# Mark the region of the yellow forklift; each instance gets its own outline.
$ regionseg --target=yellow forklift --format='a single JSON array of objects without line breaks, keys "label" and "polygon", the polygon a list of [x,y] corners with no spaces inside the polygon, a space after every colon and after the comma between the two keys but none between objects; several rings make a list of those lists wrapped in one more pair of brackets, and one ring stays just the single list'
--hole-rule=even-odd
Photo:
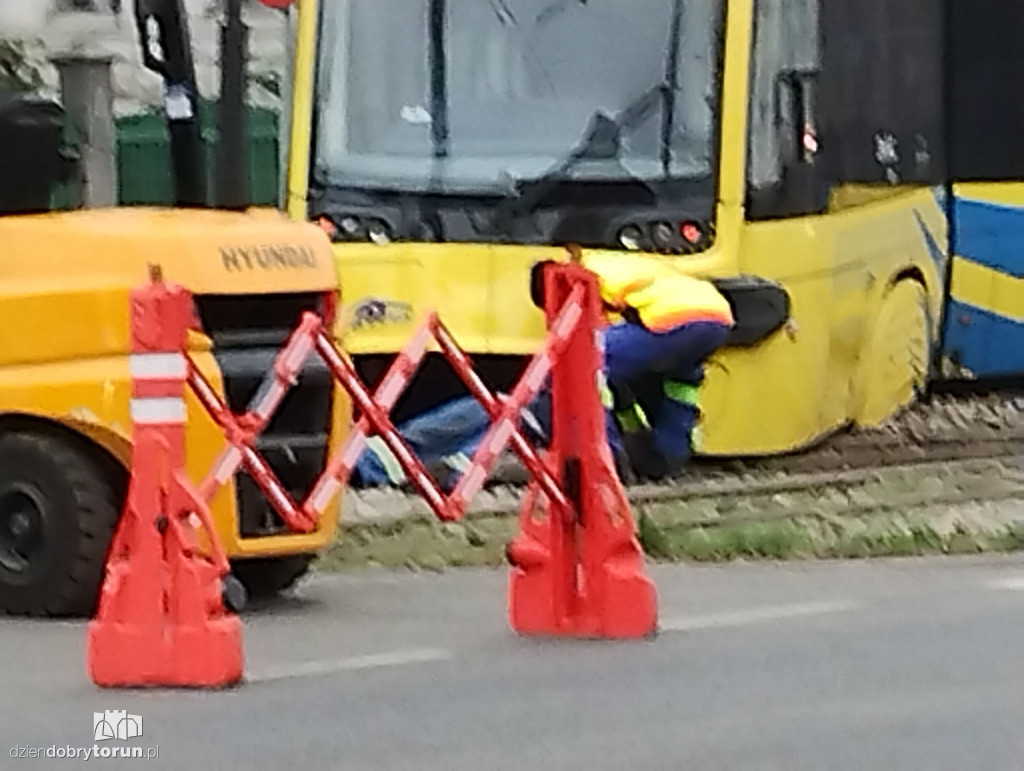
[{"label": "yellow forklift", "polygon": [[[122,509],[131,459],[129,292],[147,277],[147,265],[159,263],[166,278],[193,291],[202,329],[191,336],[189,353],[235,411],[242,412],[302,311],[335,312],[338,284],[329,241],[320,228],[288,220],[280,212],[254,210],[247,205],[244,99],[246,42],[239,0],[228,0],[223,34],[224,78],[220,117],[220,187],[215,211],[209,205],[187,19],[180,0],[137,0],[136,15],[145,64],[163,78],[178,206],[171,208],[53,210],[53,189],[76,175],[80,155],[68,143],[63,105],[23,93],[0,94],[0,610],[15,615],[88,615],[94,610],[107,551]],[[241,475],[212,502],[216,526],[238,577],[252,596],[277,592],[294,582],[333,535],[339,511],[329,510],[312,534],[292,534],[248,478]],[[261,440],[260,450],[293,495],[303,496],[321,470],[326,456],[348,426],[349,406],[322,364],[311,361]],[[224,438],[196,400],[189,398],[187,439],[189,474],[198,482],[224,446]]]}]

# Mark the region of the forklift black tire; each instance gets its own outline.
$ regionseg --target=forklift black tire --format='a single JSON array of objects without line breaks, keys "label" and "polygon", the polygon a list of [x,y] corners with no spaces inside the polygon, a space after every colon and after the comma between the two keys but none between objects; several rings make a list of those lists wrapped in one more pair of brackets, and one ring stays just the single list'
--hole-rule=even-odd
[{"label": "forklift black tire", "polygon": [[309,571],[315,555],[304,554],[284,557],[243,559],[231,562],[232,573],[244,586],[249,597],[254,599],[271,597],[291,587]]},{"label": "forklift black tire", "polygon": [[0,611],[14,615],[90,617],[96,608],[107,552],[121,511],[121,495],[111,467],[104,463],[100,455],[74,439],[33,432],[21,431],[0,436]]},{"label": "forklift black tire", "polygon": [[222,579],[222,585],[221,598],[224,606],[230,613],[239,614],[245,609],[248,599],[248,594],[243,584],[233,574],[229,574]]}]

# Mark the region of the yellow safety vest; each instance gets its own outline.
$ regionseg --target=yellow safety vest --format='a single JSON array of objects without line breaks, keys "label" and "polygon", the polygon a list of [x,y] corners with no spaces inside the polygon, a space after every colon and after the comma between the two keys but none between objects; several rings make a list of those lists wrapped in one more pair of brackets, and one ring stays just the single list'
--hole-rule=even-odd
[{"label": "yellow safety vest", "polygon": [[584,256],[581,264],[598,276],[602,298],[609,307],[618,311],[633,309],[645,327],[654,332],[666,332],[685,324],[706,321],[721,323],[732,326],[734,319],[730,304],[711,282],[687,276],[652,258],[640,255],[620,254],[592,254]]}]

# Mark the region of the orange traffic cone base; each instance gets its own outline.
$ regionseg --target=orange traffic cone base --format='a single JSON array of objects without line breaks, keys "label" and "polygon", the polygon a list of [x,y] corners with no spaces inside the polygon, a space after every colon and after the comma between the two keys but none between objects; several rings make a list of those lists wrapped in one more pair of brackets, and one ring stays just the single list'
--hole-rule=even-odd
[{"label": "orange traffic cone base", "polygon": [[223,688],[238,684],[242,679],[241,623],[239,617],[229,616],[208,623],[201,627],[177,628],[166,634],[125,623],[95,621],[90,624],[88,638],[88,666],[93,682],[103,687],[138,688],[161,687]]}]

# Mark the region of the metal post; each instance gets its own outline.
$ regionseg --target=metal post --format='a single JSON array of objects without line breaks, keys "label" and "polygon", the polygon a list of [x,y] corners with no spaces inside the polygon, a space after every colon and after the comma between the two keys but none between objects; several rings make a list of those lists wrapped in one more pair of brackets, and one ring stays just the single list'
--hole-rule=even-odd
[{"label": "metal post", "polygon": [[288,201],[291,154],[292,125],[294,118],[294,108],[293,96],[295,92],[294,83],[295,78],[298,25],[298,13],[294,6],[290,6],[285,10],[286,22],[286,41],[285,74],[283,78],[280,99],[282,106],[280,114],[278,138],[279,144],[279,170],[278,204],[281,209],[287,209]]},{"label": "metal post", "polygon": [[83,133],[82,159],[81,168],[83,176],[82,203],[85,208],[114,207],[118,201],[118,183],[116,153],[116,131],[113,110],[112,67],[113,57],[102,55],[67,55],[54,57],[52,61],[59,70],[63,105],[74,126]]},{"label": "metal post", "polygon": [[181,0],[136,0],[135,15],[142,58],[146,68],[158,74],[164,82],[164,110],[171,142],[171,159],[175,184],[176,205],[184,207],[201,207],[207,204],[206,163],[198,112],[198,94],[187,13]]},{"label": "metal post", "polygon": [[248,31],[242,16],[242,0],[225,0],[225,18],[221,32],[221,59],[222,79],[220,113],[220,206],[229,209],[246,209],[250,203],[248,164],[248,124],[246,111]]}]

